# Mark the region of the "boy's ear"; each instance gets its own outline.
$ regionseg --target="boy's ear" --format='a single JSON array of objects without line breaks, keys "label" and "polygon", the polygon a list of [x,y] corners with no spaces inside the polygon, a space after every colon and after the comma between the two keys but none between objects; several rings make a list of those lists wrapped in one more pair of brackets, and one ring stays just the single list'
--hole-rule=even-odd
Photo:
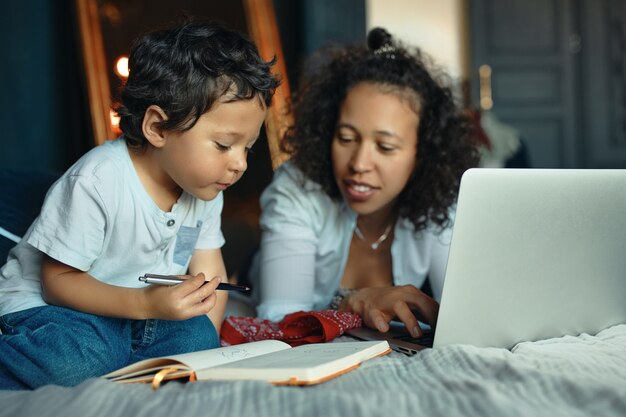
[{"label": "boy's ear", "polygon": [[145,112],[142,124],[142,131],[145,138],[154,146],[158,148],[164,146],[166,139],[165,131],[162,127],[162,123],[168,120],[168,118],[164,111],[158,105],[150,105]]}]

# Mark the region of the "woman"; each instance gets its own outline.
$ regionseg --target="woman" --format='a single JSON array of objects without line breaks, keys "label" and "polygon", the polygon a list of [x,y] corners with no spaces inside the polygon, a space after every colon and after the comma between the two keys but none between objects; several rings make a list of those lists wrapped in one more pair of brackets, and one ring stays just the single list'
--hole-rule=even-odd
[{"label": "woman", "polygon": [[[477,163],[477,153],[471,139],[469,122],[455,106],[449,89],[442,87],[427,70],[420,52],[407,49],[394,42],[384,29],[376,28],[368,36],[368,47],[352,46],[323,52],[302,82],[293,104],[296,123],[287,133],[282,145],[292,158],[277,171],[261,199],[263,233],[260,252],[253,262],[249,277],[256,285],[257,311],[260,317],[277,321],[290,312],[332,307],[360,314],[366,325],[384,332],[392,319],[400,319],[415,338],[421,334],[417,318],[435,326],[450,241],[453,210],[462,173]],[[428,281],[433,297],[419,290]]]}]

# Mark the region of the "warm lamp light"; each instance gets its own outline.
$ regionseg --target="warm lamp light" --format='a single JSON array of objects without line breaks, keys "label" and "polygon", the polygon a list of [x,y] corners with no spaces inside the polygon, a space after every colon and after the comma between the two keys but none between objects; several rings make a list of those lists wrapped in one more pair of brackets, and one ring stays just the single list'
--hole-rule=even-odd
[{"label": "warm lamp light", "polygon": [[110,111],[110,121],[113,133],[117,135],[121,134],[121,130],[119,126],[120,122],[120,118],[116,112],[112,109]]},{"label": "warm lamp light", "polygon": [[121,78],[127,78],[129,74],[128,63],[128,57],[126,56],[120,56],[116,61],[114,69],[115,73]]}]

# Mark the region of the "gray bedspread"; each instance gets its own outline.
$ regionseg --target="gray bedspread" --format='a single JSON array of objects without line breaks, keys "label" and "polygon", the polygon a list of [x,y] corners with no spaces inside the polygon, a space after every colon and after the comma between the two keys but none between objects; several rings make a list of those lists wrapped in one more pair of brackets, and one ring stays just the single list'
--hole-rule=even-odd
[{"label": "gray bedspread", "polygon": [[0,416],[144,416],[148,417],[217,416],[343,416],[449,416],[626,416],[626,325],[619,325],[605,330],[594,336],[566,337],[517,345],[512,351],[459,345],[427,350],[413,357],[407,357],[397,353],[365,362],[360,368],[327,382],[312,387],[277,387],[261,382],[220,382],[170,383],[153,393],[148,385],[118,385],[104,380],[92,379],[74,388],[47,386],[32,392],[0,391]]}]

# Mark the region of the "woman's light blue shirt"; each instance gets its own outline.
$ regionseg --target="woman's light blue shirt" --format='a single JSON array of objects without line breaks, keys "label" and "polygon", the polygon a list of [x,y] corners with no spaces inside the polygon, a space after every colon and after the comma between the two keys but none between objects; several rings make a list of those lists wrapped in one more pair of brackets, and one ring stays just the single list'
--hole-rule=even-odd
[{"label": "woman's light blue shirt", "polygon": [[[254,296],[259,317],[277,321],[286,314],[297,311],[308,311],[327,307],[335,291],[339,288],[346,264],[357,215],[345,203],[332,200],[316,183],[305,179],[302,173],[288,161],[276,171],[273,181],[263,193],[261,198],[262,214],[260,221],[262,229],[261,250],[252,263],[250,277],[256,290]],[[435,299],[440,302],[451,235],[451,228],[441,230],[435,227],[415,233],[412,223],[404,218],[396,223],[391,249],[393,281],[395,285],[411,284],[420,289],[428,276]]]}]

